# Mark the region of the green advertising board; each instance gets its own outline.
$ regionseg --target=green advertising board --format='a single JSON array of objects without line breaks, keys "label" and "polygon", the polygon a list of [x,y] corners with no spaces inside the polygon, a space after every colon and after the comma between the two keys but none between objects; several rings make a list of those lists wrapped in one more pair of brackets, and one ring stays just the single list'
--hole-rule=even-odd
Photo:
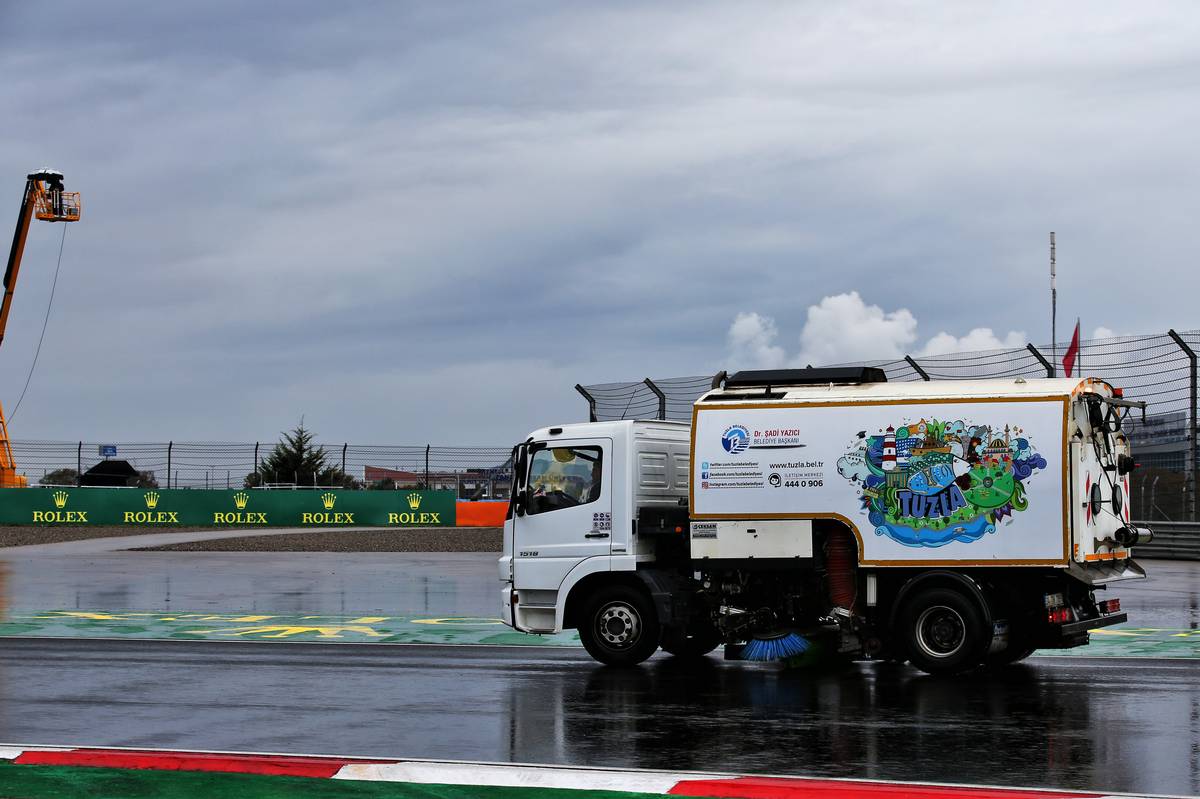
[{"label": "green advertising board", "polygon": [[245,490],[65,488],[24,488],[0,490],[0,525],[100,525],[253,527],[258,526],[315,527],[360,526],[405,527],[455,526],[456,494],[452,491]]}]

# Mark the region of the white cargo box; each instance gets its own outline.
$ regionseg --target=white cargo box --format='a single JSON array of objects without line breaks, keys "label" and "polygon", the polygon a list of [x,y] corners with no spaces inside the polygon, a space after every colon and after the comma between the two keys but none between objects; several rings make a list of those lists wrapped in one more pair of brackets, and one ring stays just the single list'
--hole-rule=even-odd
[{"label": "white cargo box", "polygon": [[858,539],[861,563],[879,565],[957,564],[1064,565],[1068,558],[1067,415],[1078,380],[1047,380],[938,383],[880,383],[846,386],[790,388],[769,399],[731,400],[726,391],[719,402],[700,399],[693,409],[690,515],[697,521],[839,519],[848,525]]}]

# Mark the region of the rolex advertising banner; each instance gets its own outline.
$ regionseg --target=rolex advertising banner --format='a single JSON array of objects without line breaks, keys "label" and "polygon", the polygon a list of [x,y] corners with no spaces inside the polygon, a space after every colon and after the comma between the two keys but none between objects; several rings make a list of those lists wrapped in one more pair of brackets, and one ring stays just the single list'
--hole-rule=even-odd
[{"label": "rolex advertising banner", "polygon": [[174,525],[250,527],[259,526],[315,527],[362,526],[401,527],[455,526],[456,492],[450,491],[237,490],[142,489],[61,487],[57,488],[0,489],[0,524],[105,525],[170,526]]},{"label": "rolex advertising banner", "polygon": [[719,406],[697,409],[693,444],[692,515],[694,519],[839,518],[853,528],[860,542],[863,562],[884,565],[927,563],[1062,563],[1067,557],[1065,477],[1065,398],[1023,398],[979,402],[932,400],[837,405],[761,406]]}]

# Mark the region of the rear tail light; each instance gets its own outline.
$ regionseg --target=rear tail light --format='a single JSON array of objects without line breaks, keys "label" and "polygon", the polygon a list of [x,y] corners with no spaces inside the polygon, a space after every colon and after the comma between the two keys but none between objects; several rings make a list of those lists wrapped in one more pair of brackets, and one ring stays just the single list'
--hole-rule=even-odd
[{"label": "rear tail light", "polygon": [[1098,603],[1097,607],[1102,614],[1109,614],[1119,612],[1121,607],[1119,598],[1115,598]]},{"label": "rear tail light", "polygon": [[1072,610],[1068,607],[1060,607],[1047,610],[1047,619],[1049,624],[1064,624],[1073,620]]}]

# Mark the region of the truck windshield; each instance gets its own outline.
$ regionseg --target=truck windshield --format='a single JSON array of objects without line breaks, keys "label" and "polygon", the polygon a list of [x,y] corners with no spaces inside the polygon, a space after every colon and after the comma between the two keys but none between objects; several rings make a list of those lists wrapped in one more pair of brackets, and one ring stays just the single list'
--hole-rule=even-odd
[{"label": "truck windshield", "polygon": [[529,514],[536,514],[586,504],[597,500],[601,494],[602,467],[602,450],[598,447],[556,447],[537,450],[530,459],[527,485],[530,493]]}]

